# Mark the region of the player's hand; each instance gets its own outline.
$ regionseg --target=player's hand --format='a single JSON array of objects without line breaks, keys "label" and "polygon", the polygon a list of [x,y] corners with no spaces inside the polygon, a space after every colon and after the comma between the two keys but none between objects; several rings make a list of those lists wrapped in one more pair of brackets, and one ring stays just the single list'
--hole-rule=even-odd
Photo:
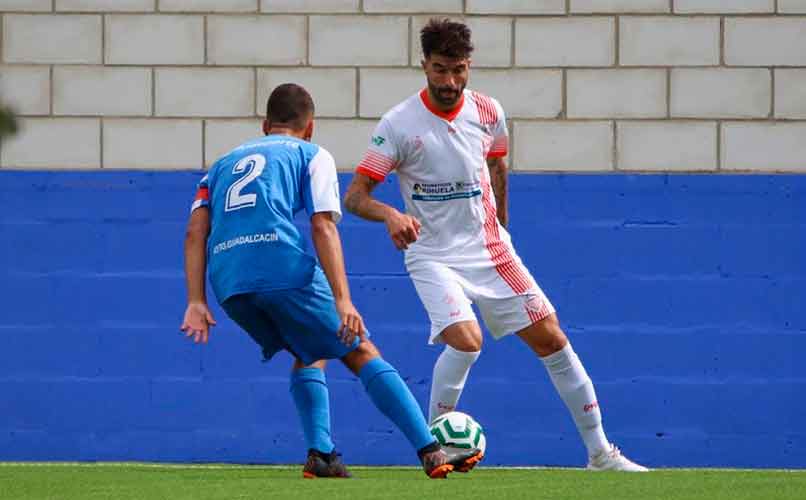
[{"label": "player's hand", "polygon": [[341,301],[336,301],[336,305],[337,311],[341,319],[341,323],[337,334],[341,342],[350,347],[356,337],[362,337],[366,331],[363,319],[350,300],[343,300]]},{"label": "player's hand", "polygon": [[390,236],[397,249],[402,250],[407,249],[409,244],[414,242],[418,239],[421,226],[420,222],[413,216],[395,211],[385,219],[386,226]]},{"label": "player's hand", "polygon": [[180,330],[184,332],[186,337],[192,337],[195,343],[207,343],[209,336],[209,328],[217,324],[208,308],[207,304],[203,303],[191,303],[188,304]]}]

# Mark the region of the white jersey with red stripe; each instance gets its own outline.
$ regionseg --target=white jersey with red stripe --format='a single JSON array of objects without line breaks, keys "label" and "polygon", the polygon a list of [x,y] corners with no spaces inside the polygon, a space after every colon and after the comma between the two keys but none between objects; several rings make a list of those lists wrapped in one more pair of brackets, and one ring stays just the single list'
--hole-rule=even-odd
[{"label": "white jersey with red stripe", "polygon": [[442,112],[431,105],[426,89],[400,103],[385,114],[375,130],[368,150],[356,171],[381,182],[393,169],[398,174],[400,189],[408,213],[416,217],[422,225],[419,239],[406,250],[406,266],[431,320],[430,342],[440,341],[440,333],[454,322],[476,320],[471,304],[476,303],[490,332],[495,338],[516,332],[554,313],[554,308],[514,251],[509,234],[498,221],[486,158],[507,155],[508,134],[503,110],[497,100],[466,89],[458,106],[450,113]]},{"label": "white jersey with red stripe", "polygon": [[[422,258],[434,259],[450,265],[470,265],[485,260],[503,266],[502,272],[507,273],[513,259],[509,234],[498,222],[486,158],[507,155],[508,135],[503,109],[496,100],[474,91],[465,90],[459,105],[449,114],[439,111],[429,101],[427,91],[423,89],[386,113],[376,128],[367,152],[356,171],[381,182],[393,169],[398,174],[400,190],[408,212],[422,223],[420,237],[406,252],[407,262]],[[518,285],[524,292],[530,286],[525,280]],[[513,273],[512,280],[519,280]]]}]

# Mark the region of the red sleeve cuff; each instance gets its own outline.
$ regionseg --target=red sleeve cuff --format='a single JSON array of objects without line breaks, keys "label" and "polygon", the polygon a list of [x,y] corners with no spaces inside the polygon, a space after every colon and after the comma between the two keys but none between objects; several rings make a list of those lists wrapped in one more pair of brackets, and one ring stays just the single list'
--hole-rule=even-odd
[{"label": "red sleeve cuff", "polygon": [[359,165],[356,169],[356,172],[371,178],[376,181],[380,182],[384,180],[385,177],[375,171]]},{"label": "red sleeve cuff", "polygon": [[491,151],[487,154],[487,158],[498,158],[503,157],[507,155],[507,151],[505,150],[501,150],[503,151]]}]

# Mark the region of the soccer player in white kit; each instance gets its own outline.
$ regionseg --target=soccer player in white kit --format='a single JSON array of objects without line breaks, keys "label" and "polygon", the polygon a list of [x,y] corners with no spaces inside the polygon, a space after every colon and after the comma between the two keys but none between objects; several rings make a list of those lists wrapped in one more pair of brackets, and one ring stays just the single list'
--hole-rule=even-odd
[{"label": "soccer player in white kit", "polygon": [[[476,304],[492,336],[497,339],[515,333],[541,358],[553,383],[570,412],[589,454],[588,469],[600,470],[646,471],[644,467],[629,460],[608,440],[602,426],[601,414],[592,382],[560,326],[554,308],[514,250],[507,229],[507,165],[508,134],[503,109],[496,100],[466,88],[473,49],[469,28],[463,23],[434,18],[420,31],[427,87],[392,108],[381,119],[345,197],[345,209],[365,219],[384,222],[396,247],[405,251],[405,264],[431,322],[429,343],[440,342],[447,344],[434,366],[429,409],[429,421],[456,407],[471,367],[480,354],[483,334],[470,304]],[[394,169],[397,173],[406,214],[371,197],[371,190]]]}]

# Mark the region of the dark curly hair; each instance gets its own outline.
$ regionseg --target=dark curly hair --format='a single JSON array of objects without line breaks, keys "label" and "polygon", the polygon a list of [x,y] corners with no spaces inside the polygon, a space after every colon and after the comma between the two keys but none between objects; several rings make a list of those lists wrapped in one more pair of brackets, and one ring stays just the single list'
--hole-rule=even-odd
[{"label": "dark curly hair", "polygon": [[431,18],[426,25],[422,28],[420,36],[423,55],[427,58],[434,53],[451,58],[468,58],[474,49],[471,39],[471,31],[469,27],[463,23],[452,21],[446,18]]}]

